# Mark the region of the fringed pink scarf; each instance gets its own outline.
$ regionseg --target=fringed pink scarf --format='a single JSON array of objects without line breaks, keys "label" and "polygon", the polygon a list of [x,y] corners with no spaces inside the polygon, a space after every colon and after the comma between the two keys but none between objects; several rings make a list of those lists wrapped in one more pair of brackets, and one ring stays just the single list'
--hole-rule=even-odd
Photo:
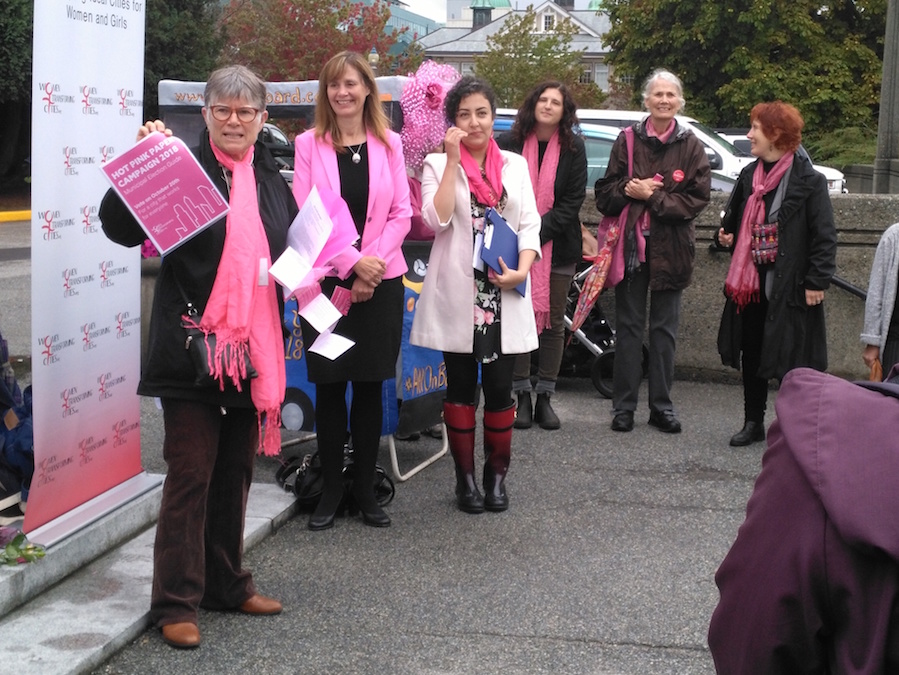
[{"label": "fringed pink scarf", "polygon": [[[268,278],[270,252],[259,210],[253,161],[254,147],[250,148],[241,161],[235,161],[210,142],[213,152],[220,164],[233,173],[224,246],[215,281],[200,324],[205,334],[216,334],[216,348],[210,370],[223,391],[226,377],[241,391],[246,349],[259,376],[251,383],[251,397],[259,419],[260,449],[267,455],[277,455],[280,451],[280,409],[286,386],[284,347],[275,284],[260,285],[260,277]],[[232,357],[226,364],[223,357],[227,348]]]},{"label": "fringed pink scarf", "polygon": [[793,163],[793,153],[788,153],[779,159],[770,172],[766,174],[762,160],[758,160],[752,178],[752,192],[746,202],[729,270],[726,278],[725,289],[726,295],[733,300],[739,311],[749,303],[759,301],[759,280],[758,271],[752,261],[750,252],[751,228],[753,224],[763,224],[765,220],[765,206],[763,198],[766,194],[777,188],[784,175]]},{"label": "fringed pink scarf", "polygon": [[501,198],[503,188],[502,183],[502,173],[503,161],[501,150],[492,137],[488,144],[485,163],[486,182],[483,177],[478,162],[474,159],[465,145],[460,144],[460,158],[462,167],[468,179],[470,190],[475,196],[479,202],[488,206],[495,207]]},{"label": "fringed pink scarf", "polygon": [[[533,133],[528,136],[523,144],[522,155],[527,162],[532,185],[535,193],[538,212],[542,216],[553,208],[554,200],[554,186],[561,150],[557,128],[549,140],[544,154],[542,166],[539,161],[539,142]],[[540,258],[533,263],[530,272],[532,285],[531,294],[538,333],[550,327],[550,277],[552,262],[552,240],[542,246]]]}]

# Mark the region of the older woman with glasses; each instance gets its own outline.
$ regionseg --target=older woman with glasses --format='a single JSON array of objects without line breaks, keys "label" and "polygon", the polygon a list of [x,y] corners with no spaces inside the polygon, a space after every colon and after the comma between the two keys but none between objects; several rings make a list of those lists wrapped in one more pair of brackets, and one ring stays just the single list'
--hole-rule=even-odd
[{"label": "older woman with glasses", "polygon": [[[267,455],[280,452],[280,406],[286,388],[281,293],[269,275],[259,275],[285,250],[287,230],[297,212],[296,202],[268,150],[256,139],[267,117],[265,82],[243,66],[229,66],[213,72],[206,83],[204,117],[206,126],[195,154],[214,184],[229,201],[230,213],[164,256],[154,296],[147,355],[137,393],[161,399],[165,429],[163,453],[168,467],[157,526],[150,616],[168,644],[182,649],[199,646],[198,609],[233,610],[252,615],[278,614],[282,603],[258,594],[250,572],[242,568],[243,527],[256,450],[261,440]],[[185,331],[181,324],[188,300],[201,311],[200,330],[241,353],[246,349],[259,376],[246,382],[222,373],[209,385],[197,385],[195,369],[185,348]],[[99,208],[104,231],[111,240],[126,246],[139,246],[147,236],[122,201],[110,190]],[[137,132],[138,141],[154,132],[173,133],[159,120],[146,122]]]}]

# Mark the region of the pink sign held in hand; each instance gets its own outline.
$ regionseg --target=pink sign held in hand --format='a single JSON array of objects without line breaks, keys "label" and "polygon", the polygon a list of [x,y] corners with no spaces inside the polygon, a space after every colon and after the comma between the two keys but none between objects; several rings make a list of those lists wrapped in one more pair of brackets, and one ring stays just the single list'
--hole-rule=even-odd
[{"label": "pink sign held in hand", "polygon": [[160,132],[154,132],[143,139],[128,151],[110,161],[101,168],[108,181],[146,232],[150,240],[163,255],[197,234],[229,212],[228,204],[184,142],[175,137],[168,137]]}]

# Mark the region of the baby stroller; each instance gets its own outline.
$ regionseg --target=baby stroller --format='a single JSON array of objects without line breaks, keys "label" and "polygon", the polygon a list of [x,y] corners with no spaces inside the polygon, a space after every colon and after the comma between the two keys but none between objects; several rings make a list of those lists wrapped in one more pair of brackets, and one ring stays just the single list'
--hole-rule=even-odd
[{"label": "baby stroller", "polygon": [[[580,328],[571,333],[572,319],[578,299],[583,289],[583,284],[590,270],[591,263],[587,261],[578,266],[578,270],[573,278],[569,292],[564,320],[566,327],[566,342],[561,371],[577,375],[589,375],[596,390],[604,397],[611,398],[613,394],[613,384],[612,380],[615,349],[615,331],[605,316],[599,300],[595,303]],[[644,344],[643,351],[643,374],[646,375],[648,350]]]}]

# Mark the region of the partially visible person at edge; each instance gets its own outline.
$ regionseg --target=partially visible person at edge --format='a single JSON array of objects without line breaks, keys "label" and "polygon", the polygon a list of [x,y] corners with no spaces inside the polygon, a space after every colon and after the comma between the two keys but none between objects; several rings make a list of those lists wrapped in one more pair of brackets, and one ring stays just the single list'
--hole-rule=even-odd
[{"label": "partially visible person at edge", "polygon": [[899,415],[899,385],[897,381],[853,383],[813,369],[798,367],[785,374],[775,404],[777,414],[767,437],[768,446],[736,539],[714,575],[721,596],[709,623],[708,644],[718,675],[893,675],[899,672],[899,536],[899,491],[895,490],[899,466],[896,420]]},{"label": "partially visible person at edge", "polygon": [[892,368],[899,360],[899,312],[895,311],[899,296],[896,289],[899,284],[899,222],[889,227],[883,234],[879,242],[873,259],[866,299],[864,322],[860,339],[865,345],[862,355],[865,365],[870,369],[878,359],[881,366],[881,379],[886,379]]},{"label": "partially visible person at edge", "polygon": [[710,166],[702,144],[689,129],[674,118],[685,106],[682,84],[673,73],[657,69],[646,80],[643,91],[643,103],[650,115],[634,125],[633,175],[628,174],[628,156],[624,133],[620,135],[613,146],[606,175],[595,184],[596,206],[605,215],[617,216],[630,203],[627,222],[620,236],[624,249],[625,270],[623,279],[615,288],[616,344],[613,374],[613,431],[632,431],[643,372],[643,335],[646,318],[647,293],[650,299],[648,364],[650,424],[665,433],[679,433],[682,427],[676,415],[670,394],[674,376],[674,364],[683,290],[690,284],[695,260],[695,219],[710,200]]},{"label": "partially visible person at edge", "polygon": [[567,86],[557,80],[540,83],[531,91],[519,109],[511,130],[496,138],[500,148],[521,154],[527,161],[541,219],[541,258],[531,267],[531,289],[539,340],[537,381],[533,390],[536,395],[536,405],[532,407],[531,354],[521,354],[516,357],[513,375],[513,393],[517,394],[517,413],[514,428],[529,428],[535,421],[542,429],[560,429],[561,423],[551,405],[564,350],[565,332],[564,318],[569,290],[576,265],[582,258],[582,239],[579,212],[586,195],[587,165],[584,141],[574,131],[577,105]]},{"label": "partially visible person at edge", "polygon": [[823,299],[835,270],[836,236],[832,207],[825,179],[799,150],[803,120],[797,108],[779,101],[758,104],[751,110],[749,137],[752,155],[759,158],[742,171],[730,197],[717,237],[719,244],[732,249],[732,258],[724,288],[726,300],[718,335],[718,347],[723,364],[742,369],[744,401],[744,426],[730,438],[730,446],[745,446],[765,439],[764,419],[770,378],[782,379],[788,370],[801,366],[823,371],[827,368],[826,335]]},{"label": "partially visible person at edge", "polygon": [[[436,234],[411,333],[410,343],[443,351],[448,386],[443,412],[450,448],[455,463],[457,506],[467,513],[507,510],[509,502],[504,480],[509,469],[515,407],[511,396],[514,355],[532,351],[538,344],[529,284],[523,297],[515,289],[526,277],[540,250],[539,233],[540,219],[525,160],[521,156],[500,150],[492,136],[496,99],[490,84],[479,78],[465,75],[445,97],[446,118],[453,123],[445,134],[444,153],[428,155],[424,162],[422,188],[424,221]],[[490,272],[479,256],[483,245],[485,210],[494,207],[518,234],[518,269],[511,269],[501,260],[501,274]],[[474,467],[474,451],[479,365],[484,396],[484,441],[483,496],[478,488]]]},{"label": "partially visible person at edge", "polygon": [[[332,260],[334,274],[322,280],[322,291],[329,298],[338,286],[350,290],[352,302],[346,315],[337,322],[334,332],[355,342],[347,352],[332,360],[308,350],[319,334],[304,318],[301,322],[309,379],[316,387],[315,417],[318,449],[324,480],[322,496],[307,524],[310,530],[330,529],[344,501],[344,449],[349,428],[354,457],[351,499],[367,526],[388,527],[391,522],[374,495],[374,478],[382,424],[382,381],[394,377],[402,336],[403,294],[402,276],[407,269],[401,246],[410,226],[409,189],[400,137],[390,129],[371,68],[363,55],[345,50],[330,59],[321,70],[314,126],[296,139],[293,191],[298,203],[303,203],[314,185],[327,188],[341,196],[347,204],[361,239]],[[348,411],[346,402],[347,386],[352,382],[352,401]]]},{"label": "partially visible person at edge", "polygon": [[[259,276],[285,249],[288,228],[298,208],[269,151],[256,139],[267,118],[265,82],[243,66],[229,66],[212,72],[207,81],[202,112],[206,125],[194,154],[231,207],[229,214],[164,256],[155,289],[147,353],[137,393],[161,399],[165,430],[163,453],[168,467],[157,526],[150,617],[162,630],[163,639],[173,647],[188,648],[199,646],[198,609],[235,610],[248,614],[277,614],[282,603],[258,594],[250,572],[242,568],[243,532],[247,498],[261,434],[266,455],[280,452],[280,407],[285,389],[284,332],[280,289],[270,276]],[[216,336],[218,343],[238,353],[247,348],[258,378],[243,383],[219,372],[216,382],[208,386],[195,385],[196,372],[185,346],[185,330],[181,323],[189,300],[202,314],[201,329]],[[139,246],[147,237],[121,200],[110,190],[102,200],[99,215],[108,238],[125,246]],[[137,132],[138,141],[153,132],[173,133],[159,120],[146,122]]]}]

